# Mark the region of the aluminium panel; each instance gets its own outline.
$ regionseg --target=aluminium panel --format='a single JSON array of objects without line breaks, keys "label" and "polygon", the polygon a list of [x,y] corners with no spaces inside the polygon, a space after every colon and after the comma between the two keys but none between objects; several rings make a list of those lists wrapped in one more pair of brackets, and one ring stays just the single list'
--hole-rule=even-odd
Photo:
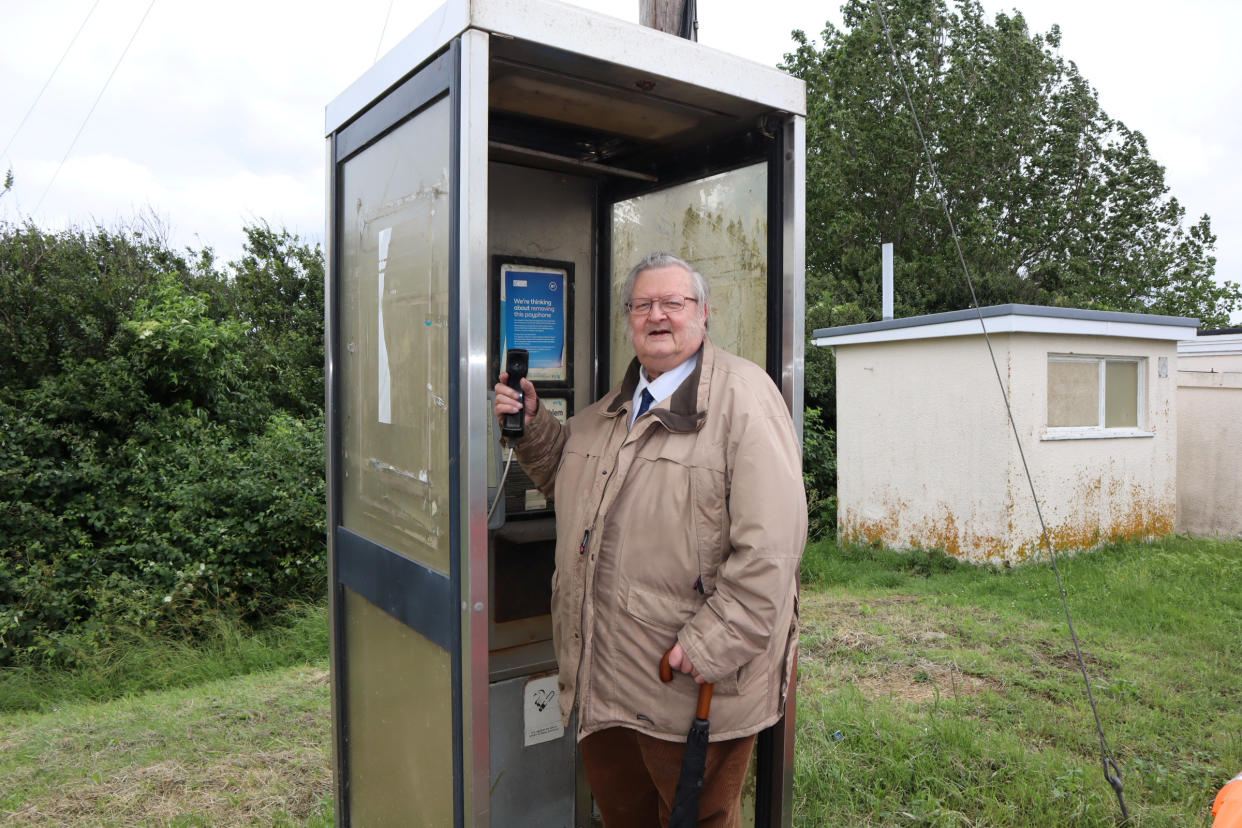
[{"label": "aluminium panel", "polygon": [[462,542],[460,549],[462,733],[465,824],[483,826],[490,823],[489,770],[489,598],[487,468],[489,453],[487,390],[492,386],[487,375],[488,270],[487,265],[488,217],[488,84],[489,38],[481,32],[467,31],[461,36],[455,84],[459,115],[454,136],[459,198],[456,207],[456,279],[459,291],[457,372],[462,426],[456,441],[461,465],[459,500],[462,506],[458,517]]},{"label": "aluminium panel", "polygon": [[551,711],[557,704],[556,700],[534,692],[532,685],[543,679],[556,677],[555,671],[539,675],[524,675],[491,684],[491,719],[490,723],[492,756],[491,777],[485,789],[490,789],[496,824],[512,828],[574,828],[577,754],[574,722],[555,738],[529,739],[531,711],[527,706],[534,701],[539,712]]},{"label": "aluminium panel", "polygon": [[468,28],[548,46],[598,61],[635,69],[652,76],[711,90],[776,110],[805,115],[805,89],[802,81],[776,69],[643,26],[552,0],[452,0],[438,9],[330,104],[325,111],[325,133],[334,132]]},{"label": "aluminium panel", "polygon": [[781,389],[792,412],[799,441],[802,437],[805,354],[805,155],[806,139],[805,118],[792,116],[787,119],[783,137],[786,143],[782,163],[782,174],[784,179],[781,226],[774,231],[781,234],[783,250],[783,323],[785,334],[783,341]]},{"label": "aluminium panel", "polygon": [[338,554],[335,543],[335,527],[339,524],[341,511],[338,480],[340,449],[337,380],[337,354],[339,331],[336,312],[337,298],[334,285],[338,269],[334,257],[338,248],[334,232],[338,216],[335,196],[337,183],[335,156],[335,135],[326,138],[326,224],[324,231],[325,284],[324,289],[325,365],[326,495],[327,529],[326,533],[327,563],[329,582],[329,650],[331,670],[331,686],[330,701],[332,726],[333,790],[335,802],[346,802],[348,793],[347,749],[344,704],[346,684],[342,667],[344,652],[344,620],[340,604]]},{"label": "aluminium panel", "polygon": [[[803,436],[803,407],[805,328],[805,119],[796,115],[787,118],[781,135],[784,142],[779,168],[782,180],[780,212],[780,225],[772,230],[781,240],[782,290],[781,390],[790,408],[799,442]],[[784,716],[768,731],[770,768],[768,782],[771,799],[767,813],[757,815],[757,823],[780,828],[792,826],[797,694],[796,662],[788,691]]]}]

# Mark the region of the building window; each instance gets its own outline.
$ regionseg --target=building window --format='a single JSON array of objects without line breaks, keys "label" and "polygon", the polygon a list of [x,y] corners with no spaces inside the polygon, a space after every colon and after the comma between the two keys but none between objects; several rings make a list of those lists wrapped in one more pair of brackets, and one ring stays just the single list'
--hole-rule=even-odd
[{"label": "building window", "polygon": [[1137,433],[1145,426],[1143,413],[1145,359],[1129,357],[1091,357],[1050,354],[1048,358],[1048,388],[1047,423],[1049,436],[1071,433],[1083,436],[1108,436]]}]

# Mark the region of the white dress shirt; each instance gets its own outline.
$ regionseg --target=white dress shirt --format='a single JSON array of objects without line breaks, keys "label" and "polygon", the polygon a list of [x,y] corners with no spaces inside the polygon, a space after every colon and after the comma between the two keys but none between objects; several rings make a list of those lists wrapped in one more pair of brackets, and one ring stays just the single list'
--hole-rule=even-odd
[{"label": "white dress shirt", "polygon": [[669,397],[692,372],[697,364],[697,352],[679,365],[662,374],[653,381],[647,379],[645,368],[640,367],[638,384],[633,394],[630,421],[631,429],[636,419],[643,390],[648,389],[653,399],[652,407]]}]

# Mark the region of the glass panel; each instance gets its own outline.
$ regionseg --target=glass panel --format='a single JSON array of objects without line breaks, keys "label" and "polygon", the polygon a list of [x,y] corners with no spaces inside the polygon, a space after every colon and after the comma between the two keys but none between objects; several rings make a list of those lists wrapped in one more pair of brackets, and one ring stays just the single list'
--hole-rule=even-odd
[{"label": "glass panel", "polygon": [[1105,428],[1138,428],[1138,363],[1130,361],[1109,361],[1105,365]]},{"label": "glass panel", "polygon": [[342,165],[340,372],[342,440],[342,524],[392,550],[447,574],[449,570],[449,252],[450,108],[446,97]]},{"label": "glass panel", "polygon": [[768,209],[767,164],[761,163],[616,203],[612,215],[613,308],[612,337],[612,382],[618,382],[635,354],[628,337],[628,318],[621,306],[620,293],[629,269],[646,254],[659,251],[672,253],[693,264],[710,284],[709,332],[714,343],[762,366],[766,365]]},{"label": "glass panel", "polygon": [[1048,427],[1097,427],[1099,423],[1099,361],[1066,361],[1048,360]]},{"label": "glass panel", "polygon": [[346,687],[347,758],[351,822],[368,826],[453,825],[453,771],[451,666],[449,654],[351,590],[344,588],[344,607]]}]

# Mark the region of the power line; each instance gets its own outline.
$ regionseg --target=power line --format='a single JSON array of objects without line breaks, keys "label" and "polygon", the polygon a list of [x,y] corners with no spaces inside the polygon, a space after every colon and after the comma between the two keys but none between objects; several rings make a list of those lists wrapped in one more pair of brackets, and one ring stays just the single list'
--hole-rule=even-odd
[{"label": "power line", "polygon": [[151,1],[105,82],[60,162],[39,199],[33,212],[37,213],[47,195],[68,158],[101,99],[124,59],[155,4],[156,0]]},{"label": "power line", "polygon": [[1066,593],[1039,500],[1010,403],[981,310],[940,177],[926,140],[892,37],[888,21],[879,0],[871,0],[883,26],[886,40],[931,173],[936,194],[946,218],[964,276],[968,286],[973,307],[977,314],[1001,393],[1033,500],[1041,531],[1041,537],[1055,575],[1069,629],[1099,738],[1104,775],[1116,795],[1122,815],[1122,824],[1128,824],[1130,819],[1124,797],[1120,769],[1113,755],[1105,735],[1078,638],[1075,631]]},{"label": "power line", "polygon": [[390,0],[381,32],[377,45],[373,63],[378,60],[384,37],[394,3],[394,0]]},{"label": "power line", "polygon": [[100,0],[96,0],[91,7],[46,81],[41,88],[27,111],[17,126],[4,149],[0,154],[0,158],[5,157],[17,136],[30,116],[53,79],[95,10],[99,4]]}]

